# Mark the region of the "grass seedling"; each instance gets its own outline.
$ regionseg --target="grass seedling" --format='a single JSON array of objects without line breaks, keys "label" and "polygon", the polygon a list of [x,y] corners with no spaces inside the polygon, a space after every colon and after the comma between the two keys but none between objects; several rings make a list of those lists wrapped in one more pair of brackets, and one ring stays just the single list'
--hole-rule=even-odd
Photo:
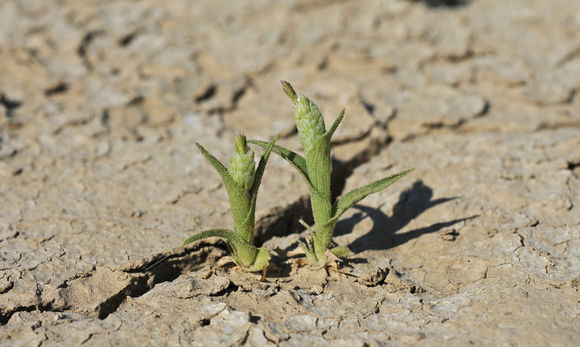
[{"label": "grass seedling", "polygon": [[[311,237],[307,241],[307,245],[301,241],[300,245],[311,264],[324,265],[328,262],[327,251],[331,243],[335,226],[340,216],[351,207],[369,195],[381,191],[412,171],[412,169],[387,177],[351,191],[345,194],[333,204],[331,193],[331,163],[330,148],[331,138],[344,117],[344,109],[328,130],[326,130],[323,118],[316,104],[304,95],[297,95],[290,83],[282,81],[283,89],[294,105],[294,115],[300,140],[305,156],[300,155],[281,146],[274,145],[272,150],[290,163],[302,176],[308,185],[310,193],[312,211],[315,223],[314,227],[309,228]],[[340,258],[349,256],[353,253],[346,247],[337,246],[329,250],[332,254]],[[252,140],[248,142],[267,148],[272,146],[265,142]]]},{"label": "grass seedling", "polygon": [[235,143],[235,149],[227,168],[201,145],[196,143],[201,152],[216,170],[221,177],[228,194],[235,227],[234,231],[223,229],[212,229],[200,232],[184,241],[183,245],[205,238],[214,236],[221,237],[225,242],[232,256],[238,265],[243,269],[250,272],[263,271],[263,276],[269,264],[270,256],[267,249],[258,248],[253,245],[256,202],[257,194],[268,158],[278,137],[274,137],[270,143],[265,146],[266,150],[260,159],[257,170],[255,169],[254,152],[247,146],[246,137],[241,133],[237,133]]}]

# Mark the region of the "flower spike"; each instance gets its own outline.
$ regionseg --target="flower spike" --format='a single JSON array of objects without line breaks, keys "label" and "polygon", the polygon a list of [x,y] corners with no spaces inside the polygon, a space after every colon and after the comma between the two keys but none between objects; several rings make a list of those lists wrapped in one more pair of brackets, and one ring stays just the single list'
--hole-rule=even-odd
[{"label": "flower spike", "polygon": [[[384,189],[412,171],[408,170],[374,182],[345,194],[333,206],[331,192],[331,165],[330,148],[331,138],[344,116],[344,109],[326,132],[323,118],[316,104],[304,95],[298,95],[289,82],[282,81],[283,90],[294,104],[294,115],[301,144],[304,151],[304,157],[290,150],[280,146],[274,146],[273,151],[279,155],[299,171],[308,185],[310,192],[312,211],[315,223],[314,230],[310,231],[310,240],[305,243],[300,241],[300,246],[304,251],[309,261],[318,265],[323,265],[328,261],[327,252],[329,251],[337,257],[346,257],[352,254],[348,248],[339,246],[329,249],[331,244],[335,226],[340,216],[349,208],[369,195]],[[259,141],[251,140],[249,142],[266,148],[267,143]]]}]

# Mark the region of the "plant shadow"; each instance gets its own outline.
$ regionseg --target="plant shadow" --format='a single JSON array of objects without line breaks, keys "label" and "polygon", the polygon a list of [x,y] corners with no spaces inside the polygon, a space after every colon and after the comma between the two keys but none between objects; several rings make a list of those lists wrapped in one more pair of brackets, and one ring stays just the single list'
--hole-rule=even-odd
[{"label": "plant shadow", "polygon": [[469,4],[469,0],[410,0],[413,2],[419,3],[419,2],[430,8],[434,8],[445,7],[453,8],[465,6]]},{"label": "plant shadow", "polygon": [[419,179],[411,187],[400,194],[399,199],[393,208],[393,216],[387,216],[380,208],[373,208],[362,205],[357,205],[353,207],[361,211],[348,218],[338,222],[335,232],[335,236],[351,232],[358,223],[367,218],[371,218],[373,226],[369,232],[359,237],[347,246],[356,253],[366,250],[384,250],[398,246],[422,235],[439,231],[444,228],[463,221],[474,219],[477,215],[437,223],[424,227],[408,231],[402,234],[396,234],[402,229],[421,214],[432,207],[457,199],[457,197],[443,198],[433,200],[433,190]]}]

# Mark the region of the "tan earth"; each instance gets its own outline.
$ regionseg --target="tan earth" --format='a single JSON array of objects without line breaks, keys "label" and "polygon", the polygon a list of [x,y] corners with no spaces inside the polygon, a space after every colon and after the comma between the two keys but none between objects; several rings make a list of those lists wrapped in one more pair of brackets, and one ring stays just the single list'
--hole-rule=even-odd
[{"label": "tan earth", "polygon": [[[3,0],[0,7],[0,346],[151,345],[221,346],[226,345],[275,346],[454,346],[477,345],[526,346],[577,346],[580,342],[580,3],[576,0],[481,0],[237,1]],[[412,167],[417,170],[384,191],[362,201],[344,216],[335,229],[335,242],[356,252],[339,269],[306,267],[296,242],[306,235],[297,220],[310,221],[307,186],[286,162],[273,154],[258,197],[256,241],[277,252],[265,282],[259,281],[261,275],[244,273],[233,264],[222,241],[211,238],[184,248],[176,248],[187,236],[207,228],[232,226],[227,195],[219,177],[194,146],[198,141],[224,162],[229,159],[236,130],[264,141],[281,131],[280,143],[299,150],[290,103],[278,84],[282,78],[316,101],[329,124],[345,106],[347,115],[334,140],[334,189],[337,196],[366,183]]]}]

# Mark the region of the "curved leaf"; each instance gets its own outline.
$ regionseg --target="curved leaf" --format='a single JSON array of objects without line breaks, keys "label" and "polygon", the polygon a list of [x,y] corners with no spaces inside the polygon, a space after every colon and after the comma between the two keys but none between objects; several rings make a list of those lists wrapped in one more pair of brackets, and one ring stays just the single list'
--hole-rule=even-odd
[{"label": "curved leaf", "polygon": [[329,196],[323,196],[315,189],[311,187],[310,192],[311,207],[313,214],[314,219],[316,226],[316,232],[320,231],[318,226],[325,224],[332,216],[333,207],[330,200]]},{"label": "curved leaf", "polygon": [[249,192],[254,201],[257,194],[266,165],[272,150],[273,150],[275,142],[279,139],[280,134],[278,133],[270,142],[265,149],[265,151],[261,157],[257,168],[255,173],[254,180],[253,184]]},{"label": "curved leaf", "polygon": [[233,231],[226,229],[210,229],[198,233],[190,237],[183,242],[182,245],[183,246],[188,244],[205,238],[212,237],[220,237],[229,241],[233,243],[238,242],[245,242],[237,235]]},{"label": "curved leaf", "polygon": [[258,248],[256,256],[254,262],[249,266],[244,269],[250,272],[262,271],[263,269],[269,265],[270,257],[269,251],[268,250],[263,248]]},{"label": "curved leaf", "polygon": [[330,250],[336,257],[340,258],[344,258],[349,257],[353,255],[353,253],[349,248],[341,246],[338,246],[331,249]]},{"label": "curved leaf", "polygon": [[320,194],[322,196],[330,201],[331,197],[330,184],[331,171],[330,148],[330,141],[326,141],[324,135],[317,139],[316,143],[313,147],[313,149],[306,154],[306,159],[308,175],[313,185]]},{"label": "curved leaf", "polygon": [[342,110],[337,118],[333,123],[329,129],[326,133],[329,134],[330,137],[332,137],[335,131],[341,122],[345,114],[345,109],[342,109]]},{"label": "curved leaf", "polygon": [[299,245],[305,254],[308,260],[311,264],[318,264],[318,260],[315,255],[313,251],[303,242],[302,241],[298,241]]},{"label": "curved leaf", "polygon": [[281,81],[283,88],[284,91],[294,104],[296,101],[298,97],[296,93],[290,83],[286,81]]},{"label": "curved leaf", "polygon": [[[272,151],[278,154],[292,165],[303,175],[305,179],[308,179],[307,171],[306,162],[305,158],[299,154],[292,151],[284,147],[277,145],[273,145]],[[248,140],[248,142],[259,146],[265,149],[269,146],[268,142],[256,140]]]},{"label": "curved leaf", "polygon": [[254,233],[255,225],[255,207],[256,209],[255,199],[251,199],[250,206],[247,212],[246,216],[243,221],[239,222],[235,225],[236,234],[238,234],[246,243],[253,244]]},{"label": "curved leaf", "polygon": [[[203,146],[198,143],[196,144],[201,152],[220,175],[228,193],[230,200],[230,206],[235,224],[237,229],[243,226],[251,206],[251,198],[248,192],[236,183],[223,164],[206,150]],[[249,242],[251,242],[250,238]]]},{"label": "curved leaf", "polygon": [[335,212],[333,218],[327,222],[327,224],[336,222],[343,213],[351,207],[369,195],[381,191],[414,170],[413,168],[400,173],[381,179],[351,191],[342,196],[335,204]]},{"label": "curved leaf", "polygon": [[[309,177],[306,163],[306,159],[302,156],[288,149],[277,145],[273,145],[272,151],[277,154],[292,165],[302,176],[308,185],[311,191],[317,191],[313,185]],[[253,140],[249,140],[248,142],[262,147],[267,149],[268,143],[263,141]]]},{"label": "curved leaf", "polygon": [[[312,183],[316,188],[320,195],[329,201],[331,200],[331,184],[330,180],[331,174],[331,169],[330,146],[331,139],[334,133],[344,116],[344,108],[332,125],[331,128],[318,138],[316,140],[312,150],[306,153],[306,163],[308,175]],[[330,211],[329,214],[327,218],[330,218]]]},{"label": "curved leaf", "polygon": [[197,143],[196,144],[196,145],[200,151],[220,175],[224,181],[225,184],[227,180],[233,184],[237,184],[235,182],[229,173],[226,167],[216,158],[205,149],[201,144]]}]

